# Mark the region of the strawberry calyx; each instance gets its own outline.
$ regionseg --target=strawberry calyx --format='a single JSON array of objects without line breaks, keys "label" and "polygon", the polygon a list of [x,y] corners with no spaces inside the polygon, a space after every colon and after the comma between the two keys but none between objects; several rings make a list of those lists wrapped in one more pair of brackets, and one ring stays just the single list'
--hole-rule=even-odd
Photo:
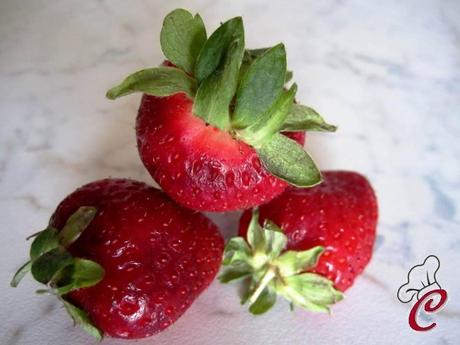
[{"label": "strawberry calyx", "polygon": [[28,237],[28,239],[34,238],[30,248],[30,259],[15,273],[10,285],[15,288],[29,271],[35,280],[45,285],[47,288],[36,290],[37,294],[51,294],[56,296],[63,304],[75,323],[82,327],[85,331],[99,340],[102,340],[102,332],[92,324],[87,313],[64,299],[66,293],[79,289],[95,285],[103,279],[105,273],[103,268],[96,262],[82,258],[73,257],[67,249],[72,243],[76,241],[95,216],[97,212],[96,208],[88,206],[83,206],[70,216],[61,230],[57,229],[50,225],[45,229]]},{"label": "strawberry calyx", "polygon": [[248,302],[250,313],[257,315],[266,312],[274,305],[278,296],[282,297],[291,303],[291,310],[295,305],[314,312],[330,312],[330,305],[342,300],[344,296],[341,292],[334,288],[332,281],[318,274],[307,272],[315,267],[324,249],[320,245],[304,251],[286,250],[287,238],[282,229],[269,220],[265,221],[263,226],[259,226],[259,219],[258,210],[255,209],[248,227],[247,240],[242,237],[235,237],[229,240],[225,248],[223,264],[225,268],[219,279],[222,283],[245,279],[247,285],[241,301],[243,305]]},{"label": "strawberry calyx", "polygon": [[152,96],[163,97],[184,92],[193,102],[193,113],[207,123],[230,133],[237,139],[246,143],[255,149],[266,169],[279,178],[299,187],[311,187],[321,182],[321,175],[312,158],[299,144],[281,135],[280,131],[335,131],[336,127],[326,123],[322,117],[312,108],[294,103],[297,85],[286,87],[286,83],[292,78],[292,72],[288,71],[285,47],[282,43],[269,48],[255,49],[246,49],[242,17],[235,17],[225,22],[208,37],[202,19],[198,14],[194,16],[184,9],[176,9],[165,17],[160,37],[161,46],[165,56],[174,66],[163,66],[145,69],[130,75],[118,85],[110,89],[106,95],[110,100],[136,92],[142,92]]}]

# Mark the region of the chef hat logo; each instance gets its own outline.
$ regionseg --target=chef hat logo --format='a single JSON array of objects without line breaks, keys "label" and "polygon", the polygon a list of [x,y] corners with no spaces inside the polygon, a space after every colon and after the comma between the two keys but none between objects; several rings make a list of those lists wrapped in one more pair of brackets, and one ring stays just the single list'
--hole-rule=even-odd
[{"label": "chef hat logo", "polygon": [[408,274],[407,282],[399,288],[397,296],[402,303],[407,303],[413,300],[415,295],[417,300],[418,300],[427,293],[434,290],[441,289],[441,288],[436,279],[436,274],[440,266],[440,261],[436,256],[430,255],[424,260],[423,264],[412,267]]}]

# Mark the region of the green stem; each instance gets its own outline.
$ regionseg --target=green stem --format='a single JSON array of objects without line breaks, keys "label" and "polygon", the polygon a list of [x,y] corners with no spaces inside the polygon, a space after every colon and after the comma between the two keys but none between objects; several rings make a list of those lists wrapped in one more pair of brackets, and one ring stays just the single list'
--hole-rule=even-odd
[{"label": "green stem", "polygon": [[254,303],[258,298],[265,288],[271,281],[275,276],[276,274],[276,268],[274,267],[270,267],[265,273],[264,275],[258,284],[256,289],[255,290],[251,295],[248,300],[249,300],[250,304]]}]

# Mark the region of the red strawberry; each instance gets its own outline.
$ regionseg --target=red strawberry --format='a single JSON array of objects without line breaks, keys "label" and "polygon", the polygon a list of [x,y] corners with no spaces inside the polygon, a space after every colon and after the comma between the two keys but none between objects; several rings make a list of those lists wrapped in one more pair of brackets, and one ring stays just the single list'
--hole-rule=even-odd
[{"label": "red strawberry", "polygon": [[[306,189],[290,188],[279,197],[266,205],[260,206],[260,222],[269,219],[281,227],[288,238],[288,249],[297,250],[304,250],[320,245],[326,248],[314,271],[330,279],[339,290],[344,291],[352,285],[356,276],[360,274],[371,259],[375,236],[378,213],[376,196],[371,186],[365,177],[355,172],[339,171],[325,171],[323,175],[323,182],[314,188]],[[251,215],[250,212],[245,212],[241,218],[239,232],[240,236],[245,236]]]},{"label": "red strawberry", "polygon": [[[292,75],[286,69],[286,56],[283,44],[270,48],[247,50],[244,46],[244,32],[241,17],[234,18],[224,23],[208,39],[204,25],[199,15],[193,16],[185,10],[179,9],[168,14],[164,21],[161,36],[161,44],[167,60],[162,66],[139,71],[129,76],[119,85],[109,90],[106,97],[113,99],[135,92],[144,92],[137,119],[137,140],[140,156],[146,168],[166,193],[181,204],[193,209],[207,211],[225,211],[250,208],[269,201],[284,191],[288,184],[304,187],[313,186],[321,181],[320,174],[312,160],[302,148],[305,130],[334,131],[335,127],[328,124],[311,108],[294,103],[296,84],[287,89],[285,85]],[[280,134],[285,132],[292,132],[293,141]]]},{"label": "red strawberry", "polygon": [[[366,178],[357,173],[341,171],[323,172],[324,181],[318,186],[309,189],[289,188],[280,196],[259,208],[260,218],[256,215],[251,222],[251,213],[247,210],[240,219],[239,235],[248,239],[250,246],[245,246],[241,237],[237,237],[227,245],[224,264],[231,267],[220,279],[226,282],[240,276],[252,276],[253,286],[263,286],[258,292],[254,287],[250,292],[253,313],[263,312],[275,302],[272,296],[269,304],[264,296],[280,294],[293,303],[314,311],[328,311],[328,305],[340,300],[340,294],[332,289],[333,284],[339,291],[344,291],[352,285],[357,275],[361,273],[370,260],[374,243],[378,213],[375,193]],[[285,243],[267,246],[273,236],[283,236]],[[270,270],[274,271],[273,277],[262,280]],[[257,242],[265,243],[258,247]],[[260,236],[266,240],[257,240]],[[251,230],[248,234],[248,223]],[[258,226],[263,224],[264,230]]]},{"label": "red strawberry", "polygon": [[[137,138],[139,151],[142,161],[152,176],[169,195],[181,204],[197,210],[220,211],[244,209],[267,202],[282,192],[287,187],[287,183],[270,174],[263,166],[255,150],[243,141],[235,139],[228,133],[207,124],[192,112],[193,102],[183,94],[166,97],[143,96],[137,121]],[[296,134],[293,139],[303,145],[304,139],[303,133]]]},{"label": "red strawberry", "polygon": [[[42,283],[47,283],[53,292],[66,292],[68,286],[73,284],[70,293],[62,293],[66,307],[74,319],[96,337],[100,331],[109,336],[123,338],[140,338],[149,336],[166,328],[176,321],[213,280],[220,266],[223,248],[223,240],[216,226],[203,215],[178,206],[162,192],[143,183],[124,179],[105,179],[88,184],[78,189],[62,201],[51,218],[49,229],[58,229],[53,243],[36,258],[32,258],[32,273],[36,279],[40,259],[50,267],[54,252],[48,250],[55,246],[71,258],[67,265],[54,272],[50,281],[39,279]],[[79,223],[78,234],[70,245],[65,239],[69,233],[69,221],[82,218],[82,210],[93,210],[92,216]],[[76,281],[69,272],[77,271],[72,260],[79,260],[85,258],[86,266],[94,268],[82,272]],[[43,242],[44,235],[40,233],[32,245],[36,250],[37,242]],[[93,283],[81,287],[81,279],[89,279],[93,277]],[[86,317],[86,322],[81,322],[82,316]],[[15,278],[12,285],[19,283]]]}]

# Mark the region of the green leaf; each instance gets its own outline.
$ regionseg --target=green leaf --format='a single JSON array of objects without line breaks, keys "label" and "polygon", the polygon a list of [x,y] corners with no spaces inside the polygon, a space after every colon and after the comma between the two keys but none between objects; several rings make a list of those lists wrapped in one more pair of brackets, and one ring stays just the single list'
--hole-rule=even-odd
[{"label": "green leaf", "polygon": [[291,88],[287,91],[282,91],[275,103],[271,107],[271,108],[258,119],[256,123],[242,130],[238,131],[238,135],[246,142],[256,148],[264,144],[271,136],[279,131],[285,121],[294,99],[297,88],[297,84],[293,84]]},{"label": "green leaf", "polygon": [[[246,49],[243,57],[243,61],[240,70],[240,78],[241,80],[252,62],[258,57],[271,48],[269,46],[269,48],[247,49]],[[293,76],[293,72],[287,69],[285,79],[285,83],[289,82],[292,78]]]},{"label": "green leaf", "polygon": [[299,291],[309,300],[313,302],[313,303],[327,305],[333,304],[343,299],[344,297],[343,293],[335,289],[332,281],[318,274],[314,273],[304,273],[299,275],[287,278],[286,283],[294,287]]},{"label": "green leaf", "polygon": [[19,283],[30,270],[32,265],[31,261],[28,261],[22,266],[18,269],[10,283],[10,286],[13,287],[17,287]]},{"label": "green leaf", "polygon": [[288,286],[286,286],[282,289],[277,289],[277,293],[284,297],[288,301],[294,306],[298,306],[313,312],[327,313],[331,312],[329,306],[320,305],[315,303],[311,302],[307,299],[300,293],[294,289],[293,289]]},{"label": "green leaf", "polygon": [[174,67],[163,67],[159,67],[141,70],[132,74],[123,80],[119,85],[112,88],[107,92],[106,97],[113,100],[114,99],[137,92],[141,92],[158,97],[168,96],[182,92],[193,98],[196,91],[196,81],[185,73],[184,71]]},{"label": "green leaf", "polygon": [[48,228],[40,232],[35,238],[31,245],[30,252],[30,256],[31,260],[34,260],[43,254],[59,246],[58,230],[52,227],[48,227]]},{"label": "green leaf", "polygon": [[224,252],[223,266],[229,265],[235,262],[242,261],[246,261],[251,254],[251,250],[245,240],[241,237],[234,237],[229,240],[226,246]]},{"label": "green leaf", "polygon": [[242,78],[246,72],[249,67],[255,59],[271,48],[261,48],[259,49],[246,49],[244,53],[243,58],[242,64],[240,70],[240,75],[239,79],[243,79]]},{"label": "green leaf", "polygon": [[202,48],[197,60],[195,70],[195,76],[199,84],[207,78],[218,68],[225,56],[227,51],[234,40],[239,40],[244,44],[244,31],[242,19],[240,16],[235,18],[231,19],[224,23],[211,35]]},{"label": "green leaf", "polygon": [[252,63],[248,68],[241,81],[237,92],[235,108],[232,119],[232,124],[234,128],[244,128],[256,122],[273,104],[278,98],[282,91],[285,79],[286,69],[286,56],[284,44],[280,44],[268,50],[257,58]]},{"label": "green leaf", "polygon": [[281,179],[286,181],[292,185],[300,187],[311,187],[321,182],[321,175],[319,170],[316,166],[314,162],[308,154],[299,144],[283,135],[276,132],[272,137],[265,141],[261,147],[255,149],[266,168],[274,175]]},{"label": "green leaf", "polygon": [[196,59],[206,40],[206,30],[203,22],[201,18],[198,14],[194,16],[184,9],[176,9],[168,14],[163,21],[163,25],[160,36],[161,47],[167,59],[177,66],[189,73],[193,75]]},{"label": "green leaf", "polygon": [[43,254],[34,260],[32,264],[31,271],[34,278],[41,283],[46,284],[51,281],[56,274],[61,270],[67,266],[72,264],[74,260],[70,253],[69,253],[62,247],[57,247]]},{"label": "green leaf", "polygon": [[215,71],[206,78],[200,85],[197,92],[194,103],[193,112],[205,121],[221,129],[228,129],[230,122],[229,107],[236,91],[238,80],[238,74],[244,49],[244,42],[241,38],[233,41],[226,52],[222,61]]},{"label": "green leaf", "polygon": [[91,321],[87,313],[81,309],[66,301],[63,301],[66,310],[72,318],[75,324],[79,326],[90,335],[94,337],[99,341],[101,341],[103,337],[102,331],[95,327]]},{"label": "green leaf", "polygon": [[252,268],[249,264],[242,262],[235,262],[237,263],[233,263],[231,267],[225,270],[218,278],[221,283],[227,283],[232,281],[241,279],[247,277],[253,273],[253,269]]},{"label": "green leaf", "polygon": [[243,305],[248,301],[251,296],[251,294],[254,290],[256,283],[254,277],[251,277],[251,279],[242,283],[243,287],[243,288],[240,293],[240,304]]},{"label": "green leaf", "polygon": [[284,131],[322,131],[335,132],[338,127],[328,124],[324,120],[316,111],[309,107],[299,104],[292,104],[292,105],[281,129]]},{"label": "green leaf", "polygon": [[247,240],[254,253],[265,253],[266,243],[264,233],[262,228],[259,223],[259,211],[253,208],[252,217],[248,226],[247,235]]},{"label": "green leaf", "polygon": [[285,248],[288,240],[286,235],[283,232],[276,224],[269,220],[265,220],[263,228],[264,228],[264,234],[266,241],[266,248],[265,250],[269,258],[272,259],[278,257]]},{"label": "green leaf", "polygon": [[94,218],[97,212],[97,208],[88,206],[84,206],[79,208],[76,212],[69,217],[59,235],[60,244],[66,247],[68,246],[76,240],[91,222]]},{"label": "green leaf", "polygon": [[248,58],[252,61],[260,56],[265,53],[273,47],[266,47],[264,48],[250,49],[246,49],[245,54],[246,58],[248,59]]},{"label": "green leaf", "polygon": [[74,290],[95,285],[103,279],[105,271],[98,263],[87,259],[75,258],[72,265],[68,266],[59,273],[55,283],[58,285],[57,292],[62,295]]},{"label": "green leaf", "polygon": [[315,312],[329,312],[329,305],[333,304],[343,299],[343,294],[334,288],[331,281],[317,274],[311,273],[306,273],[292,276],[283,279],[283,284],[276,284],[277,293],[278,292],[291,302],[308,310]]},{"label": "green leaf", "polygon": [[264,290],[259,296],[255,302],[250,306],[249,310],[252,314],[257,315],[263,314],[273,307],[276,301],[277,296],[275,291],[274,290],[274,289],[269,286],[264,289]]},{"label": "green leaf", "polygon": [[240,67],[239,74],[239,78],[237,79],[241,80],[245,74],[250,65],[253,61],[254,59],[248,52],[248,50],[245,50],[243,57],[242,63]]},{"label": "green leaf", "polygon": [[263,228],[267,230],[279,233],[283,233],[284,235],[284,232],[279,226],[269,219],[265,219],[263,224]]},{"label": "green leaf", "polygon": [[317,246],[311,249],[303,251],[295,251],[291,250],[285,252],[275,260],[275,263],[279,269],[280,273],[283,277],[287,277],[309,269],[315,267],[318,261],[320,256],[324,251],[324,247],[320,246]]},{"label": "green leaf", "polygon": [[36,237],[43,232],[47,230],[45,229],[46,230],[39,231],[30,235],[26,238],[27,241],[31,239]]}]

